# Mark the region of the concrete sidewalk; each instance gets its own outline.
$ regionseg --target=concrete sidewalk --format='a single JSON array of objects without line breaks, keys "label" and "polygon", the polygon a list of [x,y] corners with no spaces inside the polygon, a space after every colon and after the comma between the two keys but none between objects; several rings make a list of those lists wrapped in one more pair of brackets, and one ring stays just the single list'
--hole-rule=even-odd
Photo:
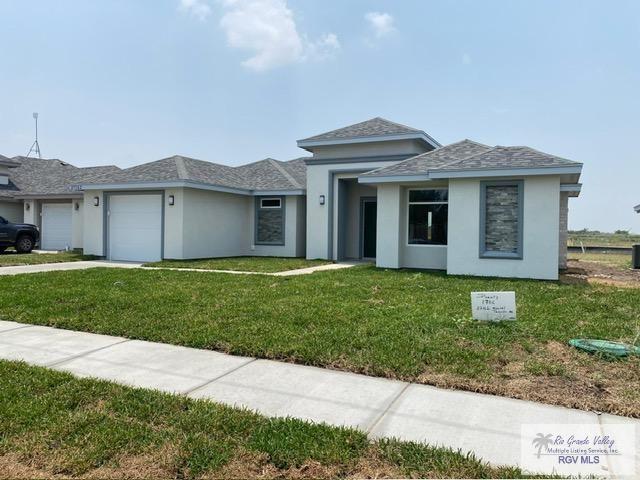
[{"label": "concrete sidewalk", "polygon": [[347,268],[357,265],[362,264],[362,262],[347,262],[335,263],[279,272],[260,272],[188,268],[166,267],[145,267],[142,263],[128,262],[123,262],[103,260],[96,260],[94,261],[84,261],[51,263],[31,265],[24,265],[0,267],[0,275],[12,275],[58,271],[78,270],[101,267],[114,268],[135,268],[149,270],[164,270],[198,272],[223,273],[241,275],[293,276],[304,275],[320,271],[335,270]]},{"label": "concrete sidewalk", "polygon": [[58,271],[79,270],[102,267],[119,268],[140,268],[142,264],[138,263],[108,261],[100,260],[94,261],[86,261],[68,262],[50,263],[31,265],[24,265],[0,267],[0,275],[12,275]]},{"label": "concrete sidewalk", "polygon": [[[531,423],[578,424],[599,424],[604,435],[610,425],[620,423],[634,425],[640,439],[640,420],[588,412],[500,397],[457,391],[299,365],[227,355],[217,352],[80,332],[0,321],[0,359],[16,360],[66,371],[82,377],[94,377],[132,386],[156,389],[248,408],[269,416],[290,416],[309,421],[354,427],[365,431],[372,437],[392,437],[469,451],[495,465],[520,465],[521,424]],[[603,475],[616,471],[613,464]],[[638,465],[640,455],[637,451],[635,460]]]}]

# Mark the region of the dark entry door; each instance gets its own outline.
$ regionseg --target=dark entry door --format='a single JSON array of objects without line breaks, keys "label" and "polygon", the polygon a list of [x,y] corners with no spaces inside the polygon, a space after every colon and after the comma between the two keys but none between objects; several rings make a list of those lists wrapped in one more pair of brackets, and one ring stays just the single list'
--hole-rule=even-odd
[{"label": "dark entry door", "polygon": [[362,234],[363,242],[362,254],[363,258],[376,258],[376,245],[377,205],[377,200],[363,200],[363,204],[362,208],[363,214],[363,223],[362,221],[363,230]]}]

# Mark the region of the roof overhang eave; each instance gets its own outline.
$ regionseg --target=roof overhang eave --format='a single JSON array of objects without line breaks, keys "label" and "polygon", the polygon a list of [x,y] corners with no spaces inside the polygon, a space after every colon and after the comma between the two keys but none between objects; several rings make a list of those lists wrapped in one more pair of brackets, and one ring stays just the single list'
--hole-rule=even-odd
[{"label": "roof overhang eave", "polygon": [[137,182],[108,183],[94,184],[83,184],[78,187],[83,191],[90,190],[124,191],[131,190],[153,190],[169,188],[190,188],[227,193],[249,196],[266,195],[303,195],[307,192],[303,189],[285,189],[279,190],[275,189],[263,190],[256,190],[244,189],[184,180],[177,181],[159,181]]},{"label": "roof overhang eave", "polygon": [[459,170],[433,170],[423,174],[385,175],[372,175],[359,177],[358,182],[367,184],[386,183],[398,183],[418,181],[423,181],[458,178],[479,178],[502,177],[536,176],[545,175],[580,175],[582,168],[582,164],[578,164],[574,166],[559,166],[515,168],[494,168]]},{"label": "roof overhang eave", "polygon": [[38,193],[30,194],[25,194],[15,195],[14,199],[15,198],[19,200],[33,200],[44,199],[42,200],[51,199],[76,199],[83,198],[83,192],[70,192],[68,193],[44,194],[36,194]]}]

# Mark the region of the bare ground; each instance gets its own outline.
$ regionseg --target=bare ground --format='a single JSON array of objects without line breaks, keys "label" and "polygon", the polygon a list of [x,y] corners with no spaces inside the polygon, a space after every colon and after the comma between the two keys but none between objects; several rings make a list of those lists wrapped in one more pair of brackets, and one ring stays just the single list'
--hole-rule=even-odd
[{"label": "bare ground", "polygon": [[568,262],[568,268],[561,277],[561,281],[568,283],[579,283],[602,284],[631,288],[640,288],[640,270],[636,270],[628,268],[622,268],[598,262],[570,259]]}]

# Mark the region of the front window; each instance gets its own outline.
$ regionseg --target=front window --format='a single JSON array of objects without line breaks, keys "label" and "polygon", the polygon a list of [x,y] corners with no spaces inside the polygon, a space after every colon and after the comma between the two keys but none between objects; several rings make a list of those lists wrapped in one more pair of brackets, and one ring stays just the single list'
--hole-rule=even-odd
[{"label": "front window", "polygon": [[447,245],[448,215],[448,189],[413,189],[409,191],[408,214],[408,243],[411,245]]},{"label": "front window", "polygon": [[264,197],[256,199],[255,244],[260,245],[284,245],[284,227],[285,215],[282,197]]}]

